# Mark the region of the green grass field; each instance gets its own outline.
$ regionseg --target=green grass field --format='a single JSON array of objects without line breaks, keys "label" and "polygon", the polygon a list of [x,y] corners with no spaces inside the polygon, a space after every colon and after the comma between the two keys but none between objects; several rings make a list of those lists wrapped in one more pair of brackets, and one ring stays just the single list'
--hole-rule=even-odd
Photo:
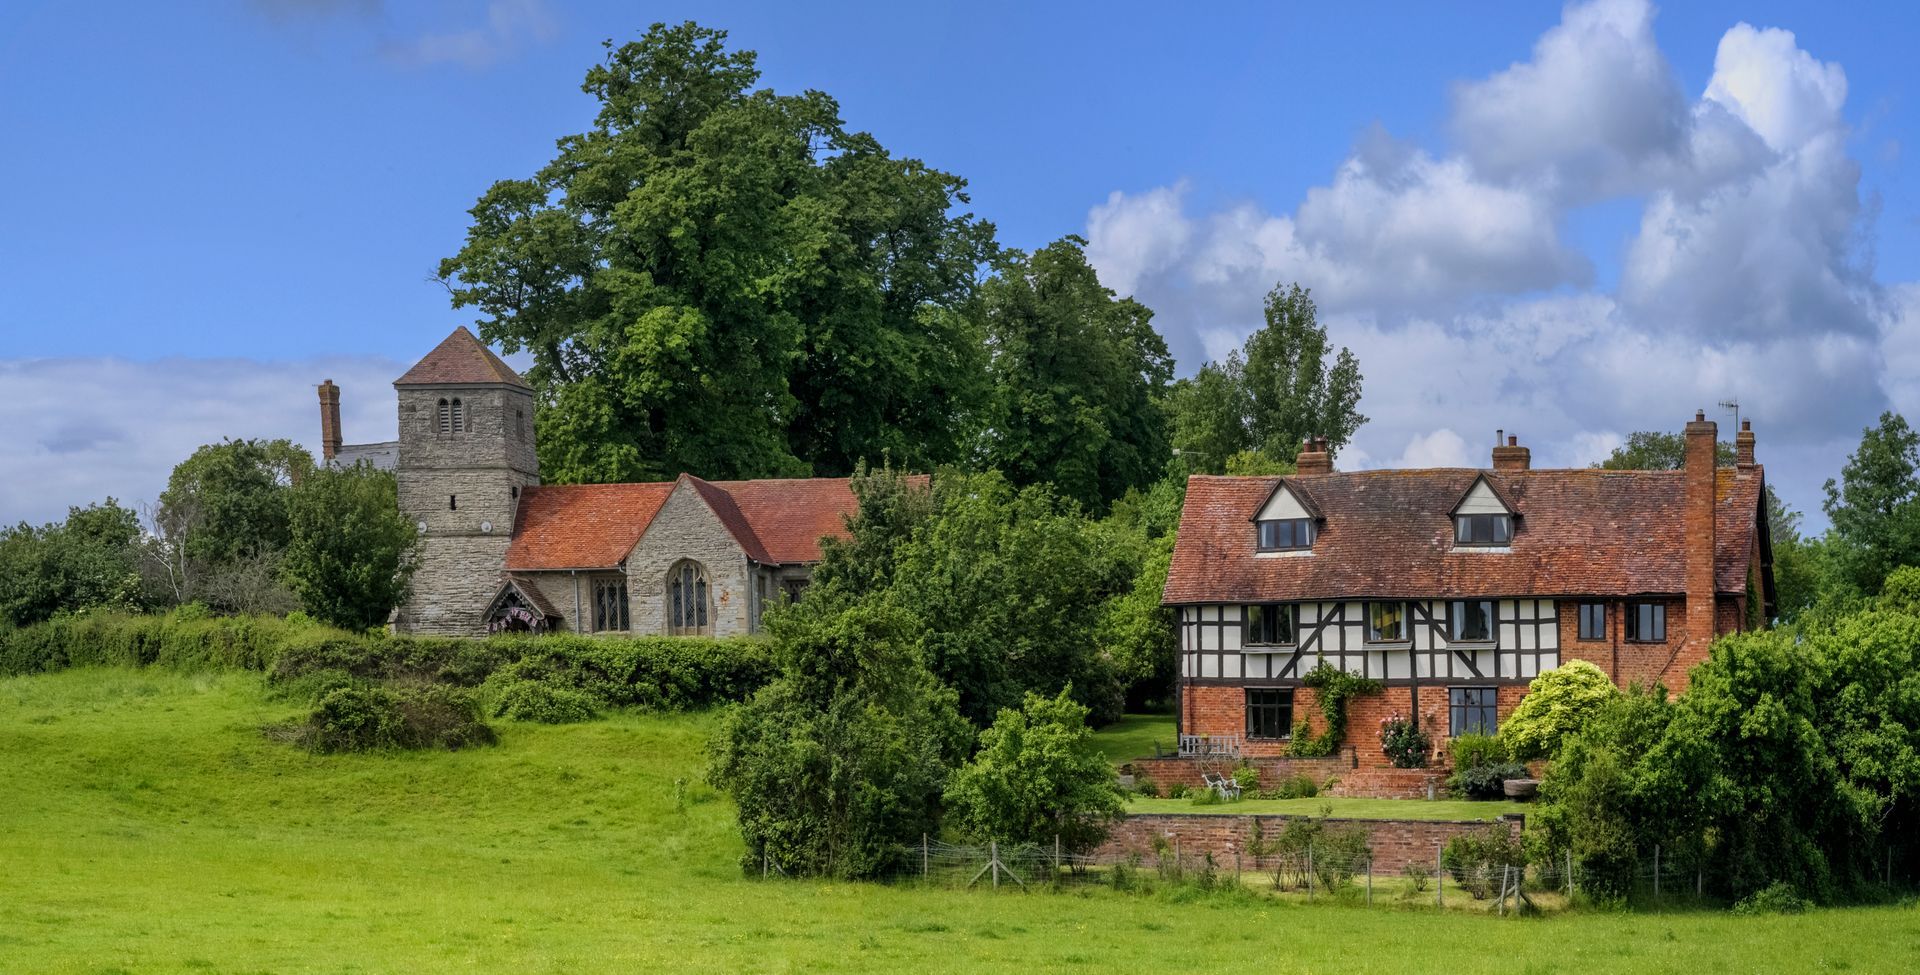
[{"label": "green grass field", "polygon": [[1156,742],[1163,751],[1172,752],[1178,745],[1175,722],[1171,714],[1130,714],[1099,730],[1096,738],[1102,751],[1111,762],[1118,765],[1133,759],[1154,756]]},{"label": "green grass field", "polygon": [[1920,912],[1911,907],[1827,910],[1794,917],[1742,918],[1715,912],[1648,914],[1579,913],[1522,921],[1410,908],[1305,905],[1163,887],[1152,895],[1086,888],[1020,893],[745,878],[735,864],[740,851],[727,802],[697,781],[709,718],[625,715],[587,725],[555,728],[503,724],[499,747],[461,754],[314,757],[265,740],[259,727],[294,710],[264,697],[255,676],[85,671],[0,681],[0,973],[731,972],[1399,972],[1497,973],[1910,971],[1920,952]]}]

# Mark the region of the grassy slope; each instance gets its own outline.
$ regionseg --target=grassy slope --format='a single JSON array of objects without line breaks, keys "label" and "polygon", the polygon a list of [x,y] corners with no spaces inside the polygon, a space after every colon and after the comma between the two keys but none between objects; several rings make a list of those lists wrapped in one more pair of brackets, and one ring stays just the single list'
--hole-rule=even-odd
[{"label": "grassy slope", "polygon": [[1098,731],[1095,738],[1100,748],[1109,760],[1118,765],[1133,759],[1153,756],[1156,741],[1164,751],[1173,751],[1177,745],[1177,736],[1172,715],[1150,714],[1130,714]]},{"label": "grassy slope", "polygon": [[1448,973],[1901,970],[1920,953],[1920,913],[1910,908],[1822,911],[1797,918],[1743,919],[1720,914],[1583,915],[1528,921],[1188,895],[1122,895],[1102,890],[1003,894],[742,878],[727,804],[696,784],[677,808],[674,778],[696,777],[706,718],[626,716],[569,729],[505,725],[500,747],[466,754],[317,758],[267,742],[256,729],[290,710],[263,699],[252,676],[83,671],[0,681],[0,972],[183,972],[1088,971],[1368,972],[1444,968]]}]

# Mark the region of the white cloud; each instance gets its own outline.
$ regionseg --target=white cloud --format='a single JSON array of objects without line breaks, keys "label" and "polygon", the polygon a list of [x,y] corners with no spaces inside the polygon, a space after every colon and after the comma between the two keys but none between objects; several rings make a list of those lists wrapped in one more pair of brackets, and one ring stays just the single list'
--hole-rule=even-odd
[{"label": "white cloud", "polygon": [[1132,294],[1144,276],[1163,270],[1183,256],[1193,230],[1183,213],[1181,200],[1187,186],[1183,183],[1130,196],[1114,190],[1105,204],[1093,208],[1088,217],[1088,259],[1101,270],[1102,283],[1122,296]]},{"label": "white cloud", "polygon": [[1463,437],[1448,428],[1440,428],[1429,433],[1415,436],[1410,440],[1399,458],[1391,466],[1399,468],[1466,467],[1480,466],[1470,457]]},{"label": "white cloud", "polygon": [[1704,97],[1727,107],[1777,151],[1787,152],[1841,126],[1840,112],[1847,94],[1847,80],[1840,65],[1820,62],[1798,47],[1794,33],[1779,29],[1758,30],[1742,22],[1726,32],[1717,48],[1714,73]]},{"label": "white cloud", "polygon": [[[1372,418],[1341,458],[1345,468],[1375,457],[1400,465],[1489,461],[1464,444],[1487,442],[1498,427],[1520,434],[1538,466],[1583,466],[1603,457],[1631,430],[1675,430],[1695,412],[1736,396],[1758,432],[1770,479],[1798,506],[1817,512],[1818,488],[1876,413],[1890,403],[1920,413],[1920,284],[1880,283],[1871,273],[1871,211],[1861,205],[1859,164],[1848,155],[1845,71],[1800,49],[1791,32],[1734,25],[1719,42],[1713,76],[1697,100],[1681,93],[1642,0],[1571,4],[1524,61],[1454,88],[1447,126],[1457,148],[1444,153],[1371,132],[1323,185],[1308,189],[1291,212],[1271,213],[1249,204],[1189,214],[1181,186],[1111,196],[1088,226],[1095,266],[1123,277],[1156,314],[1186,366],[1221,355],[1259,324],[1260,297],[1277,283],[1298,281],[1313,290],[1334,343],[1353,348],[1367,377],[1362,410]],[[1588,258],[1563,242],[1559,229],[1584,206],[1608,201],[1642,208],[1613,289],[1594,289]]]},{"label": "white cloud", "polygon": [[389,60],[412,67],[423,67],[449,63],[471,68],[488,67],[516,53],[525,43],[546,41],[557,33],[557,20],[542,0],[493,0],[487,6],[485,23],[458,30],[425,33],[410,40],[390,42],[384,46],[384,53]]},{"label": "white cloud", "polygon": [[1652,33],[1653,10],[1644,0],[1607,0],[1566,9],[1562,23],[1549,30],[1535,45],[1532,61],[1519,63],[1480,81],[1455,86],[1451,128],[1474,167],[1495,178],[1522,180],[1582,197],[1604,190],[1618,190],[1638,184],[1649,167],[1663,165],[1684,152],[1687,108],[1679,86]]},{"label": "white cloud", "polygon": [[0,481],[0,523],[43,522],[63,518],[68,506],[114,497],[127,504],[156,500],[172,467],[201,445],[227,438],[287,438],[319,451],[318,382],[331,377],[342,389],[342,426],[348,443],[393,440],[397,427],[396,399],[391,383],[406,367],[379,358],[330,358],[292,362],[180,359],[144,362],[102,357],[0,360],[0,426],[11,434],[0,442],[0,468],[11,473]]}]

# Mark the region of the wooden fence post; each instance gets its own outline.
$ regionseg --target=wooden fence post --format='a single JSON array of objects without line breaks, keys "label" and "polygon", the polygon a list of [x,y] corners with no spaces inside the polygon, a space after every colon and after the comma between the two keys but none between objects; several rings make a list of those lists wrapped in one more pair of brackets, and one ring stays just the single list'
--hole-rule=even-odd
[{"label": "wooden fence post", "polygon": [[1054,847],[1053,865],[1054,875],[1054,882],[1058,884],[1062,856],[1061,852],[1062,848],[1060,835],[1056,833]]},{"label": "wooden fence post", "polygon": [[1313,900],[1314,890],[1314,880],[1313,855],[1311,846],[1309,844],[1306,854],[1306,876],[1308,896],[1309,901]]},{"label": "wooden fence post", "polygon": [[1367,860],[1366,887],[1367,904],[1371,906],[1373,902],[1373,859],[1370,852]]},{"label": "wooden fence post", "polygon": [[1566,855],[1566,883],[1567,895],[1570,902],[1574,898],[1575,891],[1573,873],[1573,864],[1570,847]]},{"label": "wooden fence post", "polygon": [[923,881],[928,878],[929,854],[929,849],[928,834],[923,831],[922,844],[922,873]]},{"label": "wooden fence post", "polygon": [[1653,868],[1653,896],[1656,902],[1660,896],[1660,857],[1661,849],[1659,844],[1656,844],[1654,849]]},{"label": "wooden fence post", "polygon": [[1436,906],[1444,909],[1444,897],[1443,893],[1445,876],[1444,855],[1443,850],[1436,850]]}]

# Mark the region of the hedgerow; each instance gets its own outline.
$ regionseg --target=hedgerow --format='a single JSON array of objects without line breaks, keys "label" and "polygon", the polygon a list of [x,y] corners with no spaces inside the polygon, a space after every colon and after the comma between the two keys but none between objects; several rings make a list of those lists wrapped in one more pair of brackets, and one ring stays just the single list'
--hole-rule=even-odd
[{"label": "hedgerow", "polygon": [[325,751],[419,747],[458,747],[492,740],[478,714],[552,723],[585,720],[610,707],[686,710],[745,700],[772,678],[775,669],[768,646],[754,638],[605,638],[570,636],[468,638],[395,636],[382,633],[355,633],[320,624],[302,615],[213,616],[202,607],[186,606],[160,616],[102,610],[66,616],[24,628],[0,630],[0,676],[87,666],[166,667],[181,669],[243,669],[264,673],[275,696],[316,708],[297,737],[310,748]]}]

